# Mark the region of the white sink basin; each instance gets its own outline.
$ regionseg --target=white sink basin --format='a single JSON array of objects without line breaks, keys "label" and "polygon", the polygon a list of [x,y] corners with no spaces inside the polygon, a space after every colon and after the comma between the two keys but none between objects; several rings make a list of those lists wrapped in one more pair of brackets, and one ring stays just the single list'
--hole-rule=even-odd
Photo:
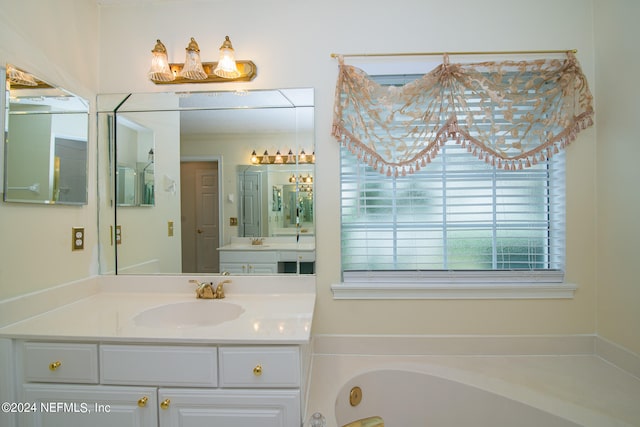
[{"label": "white sink basin", "polygon": [[212,326],[238,318],[245,310],[237,304],[220,301],[203,299],[192,301],[168,304],[152,308],[142,312],[133,318],[134,323],[138,326],[162,328],[188,328]]}]

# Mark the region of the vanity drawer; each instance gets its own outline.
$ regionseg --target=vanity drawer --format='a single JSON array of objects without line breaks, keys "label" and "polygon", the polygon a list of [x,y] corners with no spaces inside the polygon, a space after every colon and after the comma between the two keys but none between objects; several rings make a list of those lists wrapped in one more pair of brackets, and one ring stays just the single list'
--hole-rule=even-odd
[{"label": "vanity drawer", "polygon": [[100,352],[101,366],[100,375],[102,384],[122,384],[168,386],[216,387],[218,382],[217,373],[217,349],[213,347],[169,346],[115,345],[100,345]]},{"label": "vanity drawer", "polygon": [[24,358],[24,374],[26,382],[48,382],[98,384],[98,353],[96,344],[74,344],[31,342],[27,342],[23,344]]},{"label": "vanity drawer", "polygon": [[305,262],[311,262],[315,261],[315,251],[281,251],[279,254],[279,260],[285,262],[294,262],[298,261]]},{"label": "vanity drawer", "polygon": [[219,348],[220,366],[220,386],[233,388],[240,387],[268,387],[295,388],[300,387],[300,357],[298,347],[284,347],[223,347]]}]

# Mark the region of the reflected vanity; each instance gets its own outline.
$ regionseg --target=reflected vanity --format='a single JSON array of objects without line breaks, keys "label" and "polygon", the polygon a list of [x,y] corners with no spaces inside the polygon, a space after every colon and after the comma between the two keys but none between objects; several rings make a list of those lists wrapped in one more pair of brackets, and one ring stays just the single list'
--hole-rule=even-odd
[{"label": "reflected vanity", "polygon": [[[100,239],[105,249],[101,256],[101,273],[130,274],[230,273],[235,274],[311,274],[315,271],[314,184],[314,123],[313,88],[271,90],[98,95],[99,197]],[[252,162],[251,153],[255,151],[273,154],[257,163]],[[275,161],[275,152],[286,153],[281,160]]]},{"label": "reflected vanity", "polygon": [[4,201],[47,204],[69,204],[82,205],[87,203],[87,150],[88,128],[88,102],[66,90],[47,83],[32,75],[11,65],[7,65],[6,72],[7,87],[5,140]]}]

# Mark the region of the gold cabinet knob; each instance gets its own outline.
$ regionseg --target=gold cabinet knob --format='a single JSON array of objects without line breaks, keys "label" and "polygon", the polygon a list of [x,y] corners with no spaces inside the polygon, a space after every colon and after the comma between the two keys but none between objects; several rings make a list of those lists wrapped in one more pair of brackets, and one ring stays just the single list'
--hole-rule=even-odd
[{"label": "gold cabinet knob", "polygon": [[148,401],[148,397],[147,396],[143,396],[143,397],[139,399],[137,403],[140,408],[145,407]]},{"label": "gold cabinet knob", "polygon": [[168,409],[168,408],[170,404],[170,399],[164,399],[160,404],[161,409],[165,410]]},{"label": "gold cabinet knob", "polygon": [[61,362],[59,361],[54,361],[56,362],[52,362],[49,366],[49,369],[52,371],[54,371],[58,369],[61,365]]},{"label": "gold cabinet knob", "polygon": [[254,367],[253,372],[255,376],[261,376],[263,372],[263,369],[261,365],[259,364]]}]

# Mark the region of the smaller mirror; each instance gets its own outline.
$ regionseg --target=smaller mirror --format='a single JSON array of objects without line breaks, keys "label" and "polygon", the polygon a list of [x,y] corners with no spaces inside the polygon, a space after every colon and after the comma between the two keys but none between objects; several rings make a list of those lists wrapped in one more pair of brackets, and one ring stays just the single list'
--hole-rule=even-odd
[{"label": "smaller mirror", "polygon": [[[240,202],[238,206],[238,216],[240,220],[238,227],[238,237],[276,237],[301,235],[315,236],[314,218],[313,187],[314,164],[304,164],[282,165],[277,164],[259,165],[239,165],[237,169],[240,195]],[[270,195],[266,190],[270,188]]]},{"label": "smaller mirror", "polygon": [[272,212],[281,212],[282,208],[282,196],[283,186],[281,185],[274,185],[272,188]]},{"label": "smaller mirror", "polygon": [[153,206],[155,202],[155,156],[154,131],[138,123],[123,117],[118,117],[117,126],[118,143],[117,152],[117,187],[116,196],[118,206]]},{"label": "smaller mirror", "polygon": [[88,129],[88,102],[64,89],[51,85],[24,71],[7,64],[6,73],[6,85],[8,92],[5,139],[4,201],[9,202],[18,202],[52,204],[87,204],[87,151]]}]

